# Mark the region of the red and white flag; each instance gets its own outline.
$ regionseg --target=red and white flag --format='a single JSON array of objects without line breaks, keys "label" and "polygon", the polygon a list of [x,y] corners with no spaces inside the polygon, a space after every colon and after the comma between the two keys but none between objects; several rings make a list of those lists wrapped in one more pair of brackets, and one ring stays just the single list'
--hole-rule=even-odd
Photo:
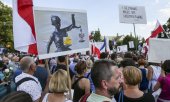
[{"label": "red and white flag", "polygon": [[33,1],[31,0],[13,0],[13,30],[14,42],[14,46],[16,50],[23,52],[25,52],[33,54],[37,54],[36,38],[35,31],[33,15]]},{"label": "red and white flag", "polygon": [[148,44],[149,46],[149,40],[150,38],[154,38],[158,36],[158,34],[164,31],[163,27],[161,25],[157,19],[157,21],[156,26],[154,31],[152,32],[151,36],[146,39],[147,46]]},{"label": "red and white flag", "polygon": [[91,51],[92,55],[97,55],[98,58],[100,58],[100,50],[95,44],[95,42],[92,42],[91,47]]}]

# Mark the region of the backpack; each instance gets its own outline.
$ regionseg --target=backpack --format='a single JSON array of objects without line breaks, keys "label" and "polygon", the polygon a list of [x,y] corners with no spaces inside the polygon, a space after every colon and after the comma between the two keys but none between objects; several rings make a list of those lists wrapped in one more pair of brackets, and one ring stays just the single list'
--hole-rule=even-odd
[{"label": "backpack", "polygon": [[146,69],[142,68],[144,69],[140,69],[142,73],[142,82],[140,84],[140,88],[139,88],[141,91],[149,89],[148,88],[148,86],[149,82],[146,76]]},{"label": "backpack", "polygon": [[22,79],[15,83],[16,84],[16,88],[24,82],[29,81],[31,80],[36,82],[38,85],[38,82],[34,79],[30,77],[26,77]]}]

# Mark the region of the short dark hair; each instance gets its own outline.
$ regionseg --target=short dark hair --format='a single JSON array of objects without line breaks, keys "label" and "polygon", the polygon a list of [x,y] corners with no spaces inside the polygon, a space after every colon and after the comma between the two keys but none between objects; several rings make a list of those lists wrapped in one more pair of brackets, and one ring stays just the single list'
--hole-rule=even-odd
[{"label": "short dark hair", "polygon": [[134,60],[133,60],[130,58],[125,58],[124,60],[120,62],[120,67],[126,68],[124,67],[128,66],[136,66]]},{"label": "short dark hair", "polygon": [[33,102],[33,101],[30,95],[27,93],[23,91],[15,91],[17,92],[13,92],[4,97],[0,100],[0,102]]},{"label": "short dark hair", "polygon": [[116,53],[112,53],[111,56],[111,60],[115,60],[117,58],[117,54]]},{"label": "short dark hair", "polygon": [[126,52],[128,53],[125,53],[124,58],[133,58],[132,54],[130,52]]},{"label": "short dark hair", "polygon": [[170,73],[170,60],[165,60],[163,64],[162,65],[162,69],[166,72]]},{"label": "short dark hair", "polygon": [[111,66],[115,66],[117,65],[113,62],[115,61],[107,60],[99,60],[95,62],[91,70],[91,78],[93,82],[95,87],[98,88],[102,87],[101,86],[101,82],[102,80],[106,80],[109,81],[113,75],[112,71],[111,70]]},{"label": "short dark hair", "polygon": [[59,62],[65,62],[65,56],[59,56],[58,59]]},{"label": "short dark hair", "polygon": [[76,64],[75,69],[75,71],[79,74],[83,74],[83,73],[86,69],[87,66],[85,61],[80,61]]},{"label": "short dark hair", "polygon": [[100,59],[106,59],[108,57],[108,53],[104,52],[103,51],[100,55]]}]

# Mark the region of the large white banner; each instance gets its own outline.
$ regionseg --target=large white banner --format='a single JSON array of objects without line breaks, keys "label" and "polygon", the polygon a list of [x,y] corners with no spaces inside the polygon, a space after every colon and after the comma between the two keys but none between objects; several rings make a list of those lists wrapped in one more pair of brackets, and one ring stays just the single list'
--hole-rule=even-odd
[{"label": "large white banner", "polygon": [[128,50],[128,49],[127,45],[123,45],[121,46],[117,46],[117,53],[127,52]]},{"label": "large white banner", "polygon": [[39,58],[42,59],[53,57],[75,53],[90,50],[89,45],[88,32],[87,15],[86,11],[72,10],[59,9],[47,8],[41,8],[37,7],[35,8],[34,9],[34,16],[35,24],[36,36],[38,52]]},{"label": "large white banner", "polygon": [[129,23],[133,24],[131,23],[138,24],[146,24],[147,23],[145,9],[143,6],[131,6],[123,5],[119,5],[119,19],[120,23]]},{"label": "large white banner", "polygon": [[150,38],[149,41],[149,47],[148,58],[148,62],[152,62],[161,63],[162,60],[162,62],[168,59],[170,59],[170,39],[164,39]]}]

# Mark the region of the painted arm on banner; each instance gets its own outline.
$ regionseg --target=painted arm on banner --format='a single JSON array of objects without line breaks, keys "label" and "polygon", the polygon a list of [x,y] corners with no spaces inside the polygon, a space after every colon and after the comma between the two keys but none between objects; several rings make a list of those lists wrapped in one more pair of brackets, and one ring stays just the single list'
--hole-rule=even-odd
[{"label": "painted arm on banner", "polygon": [[54,41],[54,36],[55,38],[54,33],[50,38],[48,43],[47,46],[47,53],[51,52],[50,51],[50,47],[53,41]]},{"label": "painted arm on banner", "polygon": [[72,15],[72,24],[69,26],[62,29],[66,32],[72,30],[74,28],[81,28],[81,26],[76,26],[75,17],[74,16],[76,15],[72,14],[71,17]]}]

